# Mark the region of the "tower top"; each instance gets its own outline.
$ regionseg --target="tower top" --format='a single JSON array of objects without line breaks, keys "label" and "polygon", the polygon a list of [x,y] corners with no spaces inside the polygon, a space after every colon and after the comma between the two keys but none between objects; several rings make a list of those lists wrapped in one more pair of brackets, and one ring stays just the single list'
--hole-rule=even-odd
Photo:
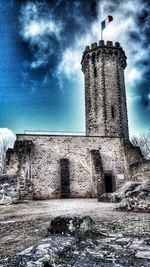
[{"label": "tower top", "polygon": [[126,98],[124,76],[124,70],[126,66],[126,60],[127,58],[124,51],[121,46],[118,42],[107,41],[106,43],[102,40],[100,40],[99,43],[94,43],[90,46],[86,46],[83,55],[81,63],[85,79],[85,94],[86,116],[86,134],[89,136],[105,136],[118,137],[128,139],[128,122],[127,113]]},{"label": "tower top", "polygon": [[83,54],[81,63],[82,65],[82,69],[84,73],[84,59],[86,58],[87,54],[92,54],[93,56],[95,52],[96,53],[95,56],[100,56],[100,54],[116,57],[118,58],[122,65],[123,69],[125,68],[127,64],[126,61],[127,58],[124,51],[119,42],[116,42],[114,43],[111,41],[104,42],[104,40],[100,40],[99,43],[95,42],[90,45],[86,46],[84,51]]}]

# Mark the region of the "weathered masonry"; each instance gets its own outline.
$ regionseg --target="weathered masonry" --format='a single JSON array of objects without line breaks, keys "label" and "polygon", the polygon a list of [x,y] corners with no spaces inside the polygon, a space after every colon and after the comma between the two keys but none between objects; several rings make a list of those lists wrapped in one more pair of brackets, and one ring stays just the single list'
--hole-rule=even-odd
[{"label": "weathered masonry", "polygon": [[86,132],[84,136],[74,135],[58,135],[18,134],[14,148],[7,151],[5,170],[6,174],[18,174],[20,199],[32,198],[37,199],[80,197],[96,197],[102,194],[115,191],[121,183],[136,176],[136,172],[138,164],[146,164],[140,152],[139,148],[134,148],[129,141],[128,132],[128,124],[126,100],[124,76],[124,69],[126,66],[126,55],[119,43],[112,44],[109,40],[105,45],[104,41],[100,41],[99,44],[95,43],[90,46],[92,47],[87,46],[83,54],[82,61],[82,69],[85,79],[85,99],[86,121]]},{"label": "weathered masonry", "polygon": [[97,43],[92,44],[91,49],[88,45],[84,52],[82,60],[82,69],[84,73],[85,77],[85,94],[86,102],[85,100],[86,112],[86,134],[91,136],[105,136],[125,138],[128,139],[128,126],[127,113],[126,98],[124,78],[124,69],[126,66],[126,57],[124,52],[119,43],[115,43],[115,46],[113,46],[112,42],[108,41],[106,46],[104,45],[104,41],[100,41],[98,47]]}]

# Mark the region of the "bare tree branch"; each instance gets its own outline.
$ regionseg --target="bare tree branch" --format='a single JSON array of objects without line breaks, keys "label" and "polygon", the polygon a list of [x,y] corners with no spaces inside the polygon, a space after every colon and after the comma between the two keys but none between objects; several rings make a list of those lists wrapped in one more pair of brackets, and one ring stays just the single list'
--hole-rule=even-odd
[{"label": "bare tree branch", "polygon": [[141,150],[143,155],[146,159],[150,159],[150,129],[148,133],[143,133],[138,137],[135,136],[131,138],[131,141],[134,146],[139,146]]}]

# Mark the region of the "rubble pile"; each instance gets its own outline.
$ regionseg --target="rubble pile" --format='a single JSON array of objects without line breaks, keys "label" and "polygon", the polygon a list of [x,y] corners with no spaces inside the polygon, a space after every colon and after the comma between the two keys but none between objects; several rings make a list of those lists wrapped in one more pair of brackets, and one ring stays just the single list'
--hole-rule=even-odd
[{"label": "rubble pile", "polygon": [[144,212],[149,213],[150,211],[150,179],[147,179],[139,185],[138,185],[132,190],[127,191],[124,198],[121,201],[118,205],[116,209],[122,211],[129,211],[140,212]]},{"label": "rubble pile", "polygon": [[18,203],[19,197],[19,192],[18,179],[17,175],[10,175],[2,174],[4,175],[0,175],[0,205],[5,205],[14,204]]},{"label": "rubble pile", "polygon": [[68,216],[59,216],[52,220],[49,228],[48,229],[48,233],[46,238],[40,241],[35,245],[19,253],[0,260],[0,267],[43,267],[118,267],[148,267],[150,260],[150,253],[149,244],[150,240],[148,236],[148,229],[146,225],[140,226],[140,235],[139,232],[139,222],[134,223],[134,227],[132,230],[132,221],[127,221],[122,224],[118,221],[104,222],[96,225],[89,216],[80,216],[70,215]]},{"label": "rubble pile", "polygon": [[116,208],[117,210],[121,211],[125,211],[144,212],[150,212],[150,179],[146,179],[145,181],[141,182],[135,182],[129,181],[131,182],[126,182],[123,186],[116,191],[117,192],[104,194],[103,195],[99,197],[99,201],[106,202],[110,202],[119,203]]}]

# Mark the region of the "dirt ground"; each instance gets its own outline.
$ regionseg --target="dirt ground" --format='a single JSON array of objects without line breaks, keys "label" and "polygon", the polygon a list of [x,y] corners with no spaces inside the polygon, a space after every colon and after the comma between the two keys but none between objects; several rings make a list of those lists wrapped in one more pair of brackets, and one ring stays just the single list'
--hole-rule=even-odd
[{"label": "dirt ground", "polygon": [[136,213],[118,212],[114,210],[116,204],[112,203],[102,203],[97,201],[97,199],[58,199],[60,200],[37,201],[28,201],[24,203],[20,203],[15,205],[4,206],[0,206],[0,257],[2,258],[9,255],[13,255],[15,252],[19,252],[28,247],[34,244],[45,236],[47,232],[47,228],[50,224],[51,219],[59,215],[75,214],[82,215],[87,215],[91,216],[94,221],[98,224],[103,224],[104,226],[109,224],[109,228],[114,227],[120,227],[129,233],[130,231],[132,235],[135,230],[140,234],[144,234],[146,237],[150,232],[150,214],[142,213]]}]

